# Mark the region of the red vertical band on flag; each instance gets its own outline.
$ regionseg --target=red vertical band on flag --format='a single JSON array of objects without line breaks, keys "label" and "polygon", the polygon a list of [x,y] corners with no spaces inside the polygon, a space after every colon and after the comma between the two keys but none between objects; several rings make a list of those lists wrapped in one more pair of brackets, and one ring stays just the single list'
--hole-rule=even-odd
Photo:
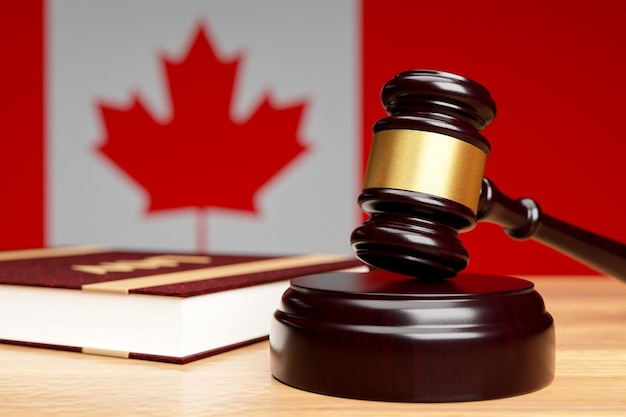
[{"label": "red vertical band on flag", "polygon": [[[626,30],[623,24],[623,3],[612,1],[599,2],[588,0],[578,2],[529,0],[512,9],[506,3],[490,0],[479,3],[457,0],[439,2],[363,0],[363,143],[365,164],[371,140],[371,128],[377,119],[385,116],[379,97],[382,86],[398,72],[415,69],[432,69],[453,72],[475,80],[490,90],[497,104],[499,116],[484,132],[493,147],[487,163],[486,176],[494,180],[503,191],[514,198],[529,196],[537,200],[545,212],[571,223],[623,242],[626,235],[626,224],[623,220],[623,157],[625,149],[620,121],[623,117],[623,98],[626,92],[625,65],[618,52],[626,42]],[[533,241],[513,241],[498,226],[480,223],[476,229],[460,237],[470,253],[469,272],[525,275],[536,274],[590,274],[594,271]]]},{"label": "red vertical band on flag", "polygon": [[43,246],[44,240],[44,6],[42,0],[21,0],[23,1],[0,2],[0,53],[2,60],[2,68],[0,74],[0,217],[0,249]]}]

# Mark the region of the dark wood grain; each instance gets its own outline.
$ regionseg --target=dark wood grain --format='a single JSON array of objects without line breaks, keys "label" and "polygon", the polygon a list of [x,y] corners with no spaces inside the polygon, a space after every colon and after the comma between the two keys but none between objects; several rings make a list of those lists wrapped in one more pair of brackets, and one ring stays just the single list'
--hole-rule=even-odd
[{"label": "dark wood grain", "polygon": [[370,215],[369,220],[354,230],[351,236],[351,243],[357,257],[371,266],[428,280],[434,280],[453,276],[468,265],[469,255],[458,236],[458,232],[472,227],[477,223],[473,212],[466,207],[452,201],[427,194],[395,189],[368,189],[363,191],[359,197],[359,204],[363,210]]},{"label": "dark wood grain", "polygon": [[301,277],[293,280],[273,318],[270,336],[272,374],[281,382],[306,390],[337,396],[388,401],[421,402],[443,402],[481,400],[515,395],[536,390],[550,383],[554,375],[554,332],[553,321],[532,283],[517,278],[462,274],[453,279],[436,282],[424,282],[401,275],[379,270],[364,274],[334,273]]},{"label": "dark wood grain", "polygon": [[479,132],[492,122],[496,113],[496,106],[488,90],[480,84],[459,75],[433,70],[413,70],[400,73],[384,85],[381,92],[381,101],[389,116],[376,122],[373,128],[374,133],[384,130],[397,129],[413,129],[434,132],[454,137],[472,144],[489,154],[490,144]]},{"label": "dark wood grain", "polygon": [[504,194],[488,179],[484,179],[480,199],[479,210],[477,216],[479,221],[484,221],[494,223],[504,227],[509,236],[518,240],[532,239],[563,253],[597,270],[626,282],[626,245],[620,243],[578,227],[574,226],[542,212],[538,203],[529,198],[514,200]]}]

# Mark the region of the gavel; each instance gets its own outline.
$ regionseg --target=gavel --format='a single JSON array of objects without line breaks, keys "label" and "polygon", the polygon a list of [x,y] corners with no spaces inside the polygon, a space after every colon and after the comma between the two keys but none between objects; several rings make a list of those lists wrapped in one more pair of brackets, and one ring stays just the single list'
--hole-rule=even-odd
[{"label": "gavel", "polygon": [[534,239],[597,270],[626,282],[626,245],[569,224],[543,213],[536,202],[529,198],[514,200],[501,193],[489,179],[483,177],[490,144],[480,132],[495,119],[496,106],[488,90],[477,82],[458,75],[440,71],[415,70],[399,73],[382,88],[381,99],[388,115],[373,126],[374,136],[364,180],[363,190],[358,201],[361,209],[371,217],[352,232],[351,243],[357,257],[367,264],[380,269],[433,281],[453,277],[468,265],[469,255],[458,235],[475,227],[478,220],[498,224],[514,239]]},{"label": "gavel", "polygon": [[334,272],[293,278],[272,319],[270,342],[272,376],[286,384],[309,391],[345,397],[387,401],[438,402],[493,399],[532,392],[550,384],[555,374],[555,330],[553,319],[531,281],[515,277],[460,272],[468,265],[469,256],[458,235],[473,228],[481,220],[502,225],[513,239],[536,239],[605,273],[626,281],[626,246],[543,214],[535,200],[524,198],[515,201],[501,193],[483,174],[490,145],[480,132],[495,119],[496,107],[487,89],[472,80],[446,72],[418,70],[399,73],[382,88],[382,101],[388,115],[374,124],[374,139],[358,204],[371,217],[352,232],[351,241],[357,257],[373,267],[366,272]]}]

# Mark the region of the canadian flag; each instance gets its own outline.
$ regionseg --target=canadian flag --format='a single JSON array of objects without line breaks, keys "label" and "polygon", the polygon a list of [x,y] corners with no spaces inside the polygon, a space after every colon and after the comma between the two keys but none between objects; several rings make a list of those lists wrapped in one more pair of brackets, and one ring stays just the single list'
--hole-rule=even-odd
[{"label": "canadian flag", "polygon": [[[437,69],[458,73],[486,85],[499,106],[495,122],[483,132],[493,145],[487,164],[487,176],[511,197],[533,197],[550,215],[617,240],[625,240],[623,159],[626,148],[621,125],[626,87],[624,5],[617,1],[529,1],[519,2],[449,0],[445,2],[410,0],[295,1],[283,0],[248,1],[212,0],[149,1],[25,0],[0,4],[1,65],[0,144],[0,248],[96,243],[128,248],[228,251],[259,253],[350,253],[349,234],[364,218],[356,204],[374,122],[385,114],[378,99],[381,86],[396,73],[411,69]],[[503,274],[586,274],[588,269],[536,243],[511,241],[498,226],[482,225],[461,236],[471,254],[470,270]]]}]

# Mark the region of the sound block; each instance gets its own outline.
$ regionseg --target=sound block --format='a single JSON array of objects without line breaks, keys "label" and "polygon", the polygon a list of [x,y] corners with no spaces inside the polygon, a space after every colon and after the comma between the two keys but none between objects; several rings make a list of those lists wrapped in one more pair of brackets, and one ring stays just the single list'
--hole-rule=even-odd
[{"label": "sound block", "polygon": [[531,282],[513,277],[470,274],[460,274],[455,278],[438,282],[427,282],[381,270],[364,273],[329,273],[300,277],[293,280],[272,320],[270,335],[271,372],[276,379],[293,387],[322,394],[359,399],[408,402],[446,402],[483,400],[524,394],[544,387],[553,380],[555,365],[555,340],[553,320]]}]

